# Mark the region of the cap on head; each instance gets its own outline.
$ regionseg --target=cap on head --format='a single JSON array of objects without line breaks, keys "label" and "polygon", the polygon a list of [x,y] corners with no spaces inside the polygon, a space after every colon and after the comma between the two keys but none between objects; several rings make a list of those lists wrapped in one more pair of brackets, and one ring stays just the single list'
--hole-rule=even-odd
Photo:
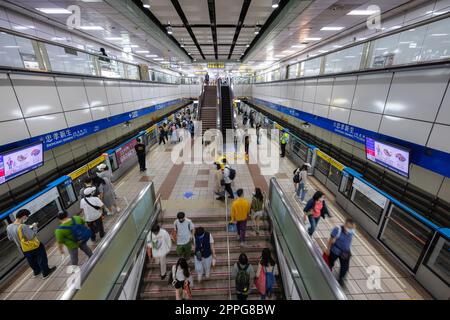
[{"label": "cap on head", "polygon": [[84,191],[84,195],[91,195],[96,191],[96,187],[88,187],[90,188],[85,188]]},{"label": "cap on head", "polygon": [[107,165],[102,163],[103,164],[98,165],[97,167],[98,171],[104,171],[107,167]]}]

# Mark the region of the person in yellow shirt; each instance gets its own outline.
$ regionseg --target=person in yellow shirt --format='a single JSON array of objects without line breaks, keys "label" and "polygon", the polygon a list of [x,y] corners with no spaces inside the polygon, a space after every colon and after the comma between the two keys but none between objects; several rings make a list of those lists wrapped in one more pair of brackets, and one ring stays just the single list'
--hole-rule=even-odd
[{"label": "person in yellow shirt", "polygon": [[243,246],[245,243],[245,237],[247,222],[251,207],[251,205],[249,201],[243,197],[243,190],[238,188],[237,192],[238,198],[232,203],[231,210],[231,222],[236,224],[238,237],[240,241],[240,245]]}]

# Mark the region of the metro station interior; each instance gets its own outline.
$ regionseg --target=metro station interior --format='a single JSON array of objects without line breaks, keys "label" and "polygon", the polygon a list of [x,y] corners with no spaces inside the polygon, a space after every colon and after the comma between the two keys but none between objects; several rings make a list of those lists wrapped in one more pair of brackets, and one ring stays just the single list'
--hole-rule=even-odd
[{"label": "metro station interior", "polygon": [[0,0],[0,300],[450,300],[450,0]]}]

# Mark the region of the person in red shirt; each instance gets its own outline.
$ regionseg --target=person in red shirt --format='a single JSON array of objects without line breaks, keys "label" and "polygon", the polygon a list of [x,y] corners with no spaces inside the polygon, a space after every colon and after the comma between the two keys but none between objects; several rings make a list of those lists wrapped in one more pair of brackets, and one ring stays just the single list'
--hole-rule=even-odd
[{"label": "person in red shirt", "polygon": [[325,218],[325,215],[329,215],[328,209],[325,202],[325,197],[322,191],[317,191],[313,196],[307,203],[304,209],[304,223],[308,217],[310,225],[308,232],[311,236],[314,232],[321,217]]}]

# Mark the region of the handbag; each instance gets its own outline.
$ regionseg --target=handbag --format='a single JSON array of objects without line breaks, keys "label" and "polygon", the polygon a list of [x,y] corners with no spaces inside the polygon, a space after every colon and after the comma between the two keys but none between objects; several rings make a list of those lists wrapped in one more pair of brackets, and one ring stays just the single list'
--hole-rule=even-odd
[{"label": "handbag", "polygon": [[265,269],[261,264],[261,270],[259,275],[260,276],[255,279],[255,285],[258,291],[261,295],[265,295],[266,293],[266,278]]},{"label": "handbag", "polygon": [[330,264],[329,259],[329,255],[325,252],[324,251],[322,256],[325,262],[329,267]]},{"label": "handbag", "polygon": [[230,222],[228,225],[228,232],[232,233],[233,232],[237,232],[237,228],[236,224]]},{"label": "handbag", "polygon": [[189,280],[185,280],[183,285],[182,294],[182,299],[184,300],[188,300],[192,299],[192,294],[189,283]]},{"label": "handbag", "polygon": [[174,228],[171,232],[170,238],[171,236],[172,241],[176,243],[177,239],[177,230],[175,229]]},{"label": "handbag", "polygon": [[21,223],[18,228],[18,234],[20,241],[21,248],[23,252],[26,252],[31,251],[36,249],[40,246],[40,242],[38,238],[36,236],[32,239],[27,241],[23,235],[23,229],[22,231],[23,226]]}]

